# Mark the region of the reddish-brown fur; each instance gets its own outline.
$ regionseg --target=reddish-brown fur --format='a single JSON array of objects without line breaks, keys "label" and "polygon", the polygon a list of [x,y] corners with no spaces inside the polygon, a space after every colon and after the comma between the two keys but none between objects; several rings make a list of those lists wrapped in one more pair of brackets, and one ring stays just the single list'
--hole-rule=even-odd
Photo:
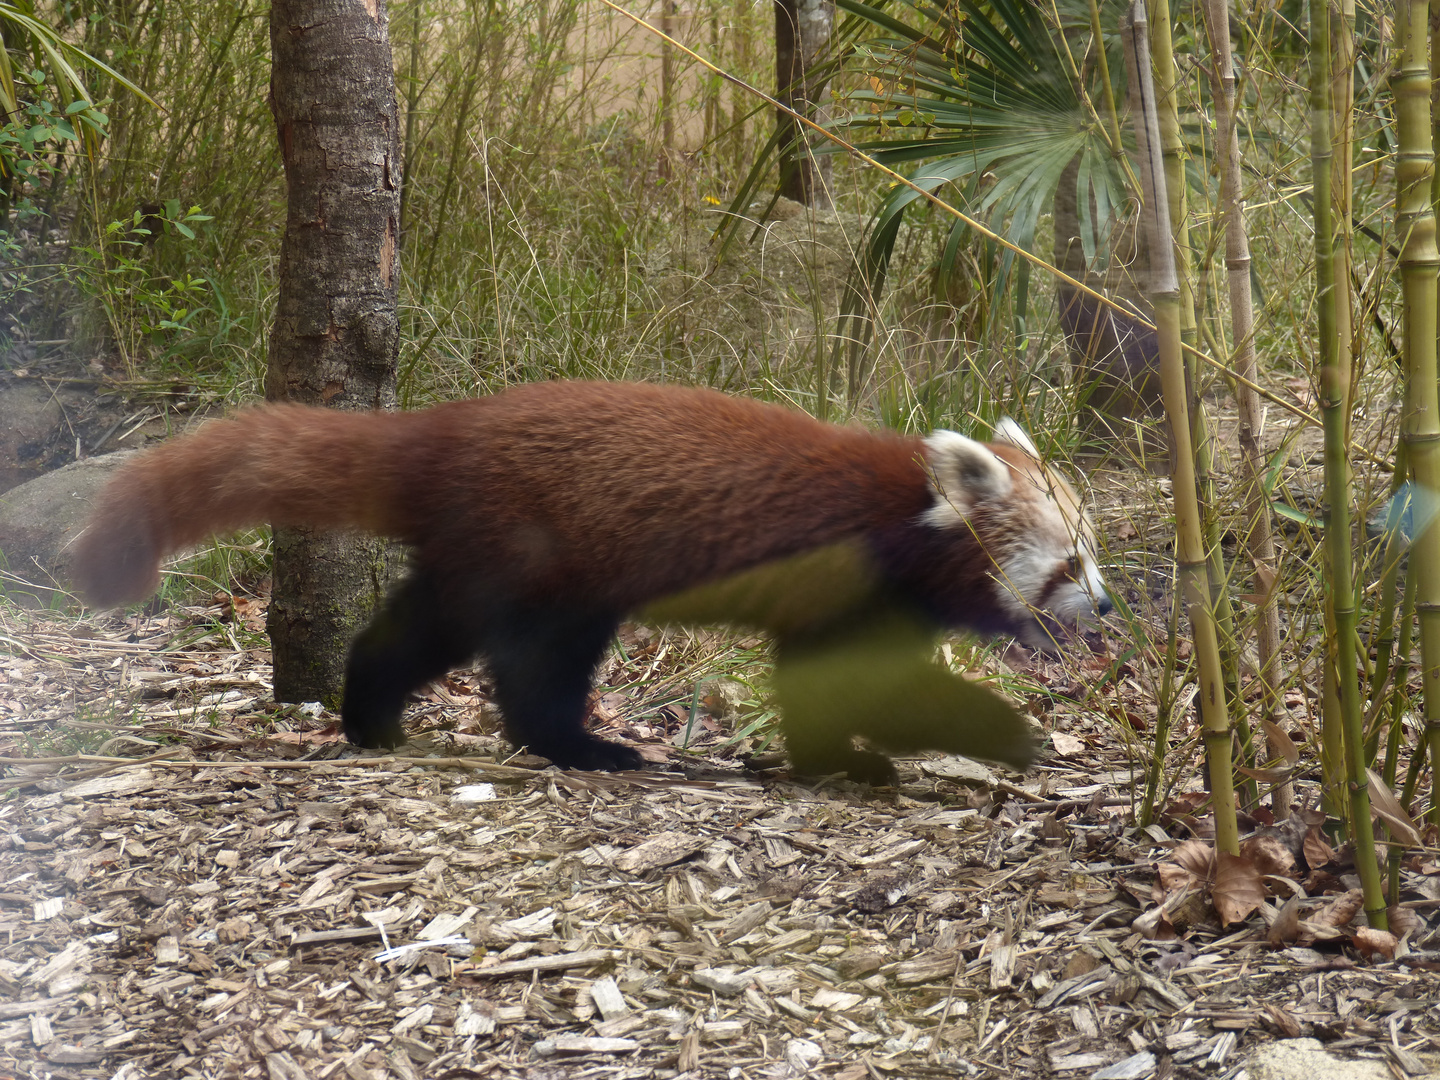
[{"label": "reddish-brown fur", "polygon": [[364,746],[396,745],[405,739],[398,720],[409,691],[478,653],[486,657],[511,737],[563,765],[613,769],[639,763],[634,751],[595,739],[582,729],[591,677],[621,617],[683,590],[837,544],[858,555],[866,584],[860,603],[811,628],[780,627],[780,667],[823,649],[852,647],[867,627],[896,625],[913,653],[890,683],[869,687],[872,700],[898,702],[914,686],[925,685],[931,720],[908,733],[884,716],[832,717],[786,727],[797,767],[815,774],[843,769],[866,779],[888,776],[889,761],[852,751],[849,736],[860,733],[902,749],[916,743],[1023,763],[1031,752],[1024,729],[988,721],[947,725],[975,699],[930,669],[925,629],[934,624],[967,625],[981,631],[1014,630],[1034,618],[996,589],[997,560],[1009,550],[1030,550],[1042,531],[1063,549],[1069,539],[1040,464],[1012,446],[970,447],[951,467],[949,504],[938,507],[927,442],[893,434],[824,424],[794,411],[703,390],[628,384],[546,383],[408,414],[358,414],[293,406],[268,406],[210,423],[123,466],[102,494],[72,557],[73,582],[90,602],[108,606],[142,598],[156,587],[160,559],[209,535],[259,523],[362,528],[412,544],[415,568],[352,646],[343,714],[347,736]]},{"label": "reddish-brown fur", "polygon": [[161,557],[216,534],[262,522],[361,528],[415,544],[421,561],[456,570],[480,550],[507,564],[537,597],[581,594],[628,609],[696,582],[912,518],[931,504],[920,440],[819,422],[801,413],[708,391],[632,384],[544,383],[410,413],[360,414],[282,404],[252,409],[154,449],[123,468],[105,489],[72,557],[74,583],[87,600],[102,607],[138,600],[154,591]]}]

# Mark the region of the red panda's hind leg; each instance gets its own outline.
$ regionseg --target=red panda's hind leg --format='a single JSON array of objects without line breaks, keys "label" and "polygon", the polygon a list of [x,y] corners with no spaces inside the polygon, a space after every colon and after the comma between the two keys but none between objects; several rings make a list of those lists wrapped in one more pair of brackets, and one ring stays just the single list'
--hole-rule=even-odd
[{"label": "red panda's hind leg", "polygon": [[640,768],[645,762],[634,749],[591,736],[584,728],[594,672],[613,640],[619,621],[609,616],[550,609],[537,610],[520,607],[496,622],[495,633],[483,649],[494,684],[495,695],[511,742],[564,768],[605,771]]},{"label": "red panda's hind leg", "polygon": [[409,693],[472,659],[480,651],[484,628],[472,612],[460,615],[425,570],[417,570],[393,591],[374,618],[354,641],[348,657],[342,712],[342,728],[350,743],[367,748],[387,748],[403,745],[407,739],[400,720]]}]

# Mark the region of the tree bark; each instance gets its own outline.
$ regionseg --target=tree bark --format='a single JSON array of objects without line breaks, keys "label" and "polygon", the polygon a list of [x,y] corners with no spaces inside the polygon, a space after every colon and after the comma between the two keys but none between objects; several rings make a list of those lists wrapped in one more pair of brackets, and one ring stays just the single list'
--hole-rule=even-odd
[{"label": "tree bark", "polygon": [[[394,76],[385,0],[273,0],[270,18],[272,53],[271,101],[287,180],[287,219],[280,257],[278,310],[270,342],[266,399],[289,400],[351,410],[389,409],[396,406],[398,239],[400,161]],[[386,577],[389,546],[382,541],[277,528],[273,593],[268,616],[277,700],[339,703],[347,644],[375,606]]]},{"label": "tree bark", "polygon": [[[818,122],[823,121],[827,111],[817,105],[824,91],[824,80],[814,80],[810,73],[817,59],[827,48],[833,31],[835,14],[834,0],[774,0],[777,71],[777,101]],[[830,155],[815,155],[810,149],[819,139],[787,113],[780,111],[777,115],[777,131],[780,147],[780,194],[802,204],[828,209],[833,207],[831,184],[833,160]]]}]

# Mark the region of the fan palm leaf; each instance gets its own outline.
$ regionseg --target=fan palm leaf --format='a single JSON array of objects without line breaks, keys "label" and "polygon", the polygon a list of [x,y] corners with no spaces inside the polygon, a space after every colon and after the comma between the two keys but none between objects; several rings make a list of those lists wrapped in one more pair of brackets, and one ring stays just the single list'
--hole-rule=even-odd
[{"label": "fan palm leaf", "polygon": [[[1087,100],[1058,29],[1036,6],[999,0],[982,6],[972,0],[952,0],[942,7],[916,0],[870,3],[863,0],[836,0],[852,20],[871,27],[876,36],[855,45],[846,63],[867,76],[867,86],[847,95],[850,112],[832,123],[861,148],[891,168],[918,162],[909,175],[918,186],[934,194],[947,187],[965,211],[1025,249],[1034,251],[1038,221],[1052,208],[1067,167],[1073,163],[1081,245],[1087,264],[1093,265],[1103,251],[1114,208],[1127,197],[1126,175]],[[858,317],[880,291],[903,214],[921,196],[903,187],[890,192],[876,208],[846,314]],[[957,222],[942,255],[941,275],[951,272],[968,227]],[[997,283],[1008,281],[1014,255],[1000,255]],[[1024,301],[1018,296],[1017,315],[1024,315]]]}]

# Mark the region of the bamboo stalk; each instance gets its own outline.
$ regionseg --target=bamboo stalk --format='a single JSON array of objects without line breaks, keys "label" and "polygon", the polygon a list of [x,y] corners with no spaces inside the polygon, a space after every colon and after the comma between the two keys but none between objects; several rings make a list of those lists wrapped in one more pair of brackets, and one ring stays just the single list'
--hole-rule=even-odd
[{"label": "bamboo stalk", "polygon": [[[1376,658],[1368,692],[1372,702],[1370,716],[1375,718],[1373,723],[1367,717],[1365,755],[1367,761],[1374,760],[1381,730],[1387,727],[1384,719],[1386,701],[1403,700],[1410,642],[1408,619],[1413,620],[1414,574],[1406,574],[1404,607],[1398,616],[1401,629],[1400,653],[1396,654],[1396,599],[1399,592],[1400,567],[1408,548],[1405,521],[1410,509],[1409,490],[1405,482],[1408,465],[1403,440],[1397,448],[1394,471],[1388,494],[1388,506],[1381,567],[1381,578],[1375,603],[1377,621],[1374,636]],[[1393,786],[1394,748],[1385,757],[1386,783]],[[1390,723],[1391,737],[1396,737],[1395,724]]]},{"label": "bamboo stalk", "polygon": [[1188,230],[1188,186],[1185,175],[1186,146],[1179,122],[1176,89],[1178,78],[1171,32],[1172,23],[1169,0],[1148,0],[1147,9],[1149,46],[1151,54],[1151,74],[1157,117],[1159,145],[1164,160],[1165,194],[1169,215],[1169,228],[1175,252],[1179,310],[1181,315],[1183,339],[1192,346],[1196,338],[1195,304],[1190,275],[1191,259]]},{"label": "bamboo stalk", "polygon": [[[1340,727],[1349,782],[1349,827],[1370,926],[1385,929],[1385,901],[1376,858],[1363,744],[1363,727],[1356,657],[1356,602],[1351,544],[1350,469],[1347,447],[1350,389],[1349,350],[1338,340],[1340,298],[1337,294],[1337,250],[1341,244],[1335,228],[1331,187],[1333,147],[1331,59],[1331,9],[1328,3],[1318,12],[1312,10],[1310,51],[1311,73],[1312,152],[1318,321],[1317,361],[1321,416],[1324,434],[1324,476],[1329,515],[1325,530],[1325,548],[1328,556],[1327,599],[1330,617],[1326,642],[1327,665],[1334,673]],[[1333,728],[1333,708],[1327,708],[1324,723]]]},{"label": "bamboo stalk", "polygon": [[[1419,619],[1421,680],[1432,774],[1440,760],[1440,532],[1436,519],[1440,504],[1440,394],[1437,390],[1436,337],[1437,267],[1440,263],[1436,245],[1435,196],[1430,72],[1426,62],[1427,5],[1421,0],[1407,0],[1397,6],[1396,32],[1401,46],[1401,62],[1392,80],[1398,141],[1396,161],[1397,195],[1397,236],[1403,241],[1400,260],[1403,295],[1402,337],[1406,372],[1406,400],[1402,428],[1413,481],[1412,508],[1414,525],[1409,566],[1417,577],[1415,609]],[[1440,799],[1431,799],[1430,820],[1440,822]]]},{"label": "bamboo stalk", "polygon": [[[1283,713],[1279,689],[1280,629],[1277,590],[1278,568],[1269,498],[1264,486],[1265,458],[1261,443],[1263,416],[1259,397],[1249,384],[1258,380],[1248,239],[1240,181],[1240,153],[1236,112],[1237,93],[1231,49],[1226,0],[1207,0],[1205,14],[1212,55],[1212,88],[1216,117],[1216,156],[1219,169],[1221,213],[1225,224],[1227,278],[1234,349],[1230,364],[1246,378],[1234,386],[1238,410],[1238,436],[1246,498],[1246,519],[1242,534],[1251,564],[1252,595],[1256,596],[1256,641],[1258,657],[1259,715],[1276,726],[1268,730],[1277,732]],[[1275,785],[1270,801],[1276,819],[1289,816],[1294,787],[1288,781]],[[1281,748],[1271,742],[1268,753],[1272,760],[1281,757]]]},{"label": "bamboo stalk", "polygon": [[[1398,620],[1400,625],[1398,649],[1392,674],[1394,680],[1388,700],[1389,714],[1385,759],[1382,777],[1393,792],[1398,771],[1398,759],[1402,738],[1407,701],[1406,686],[1409,673],[1417,579],[1416,574],[1407,574]],[[1414,753],[1415,758],[1423,757],[1425,747],[1421,745]],[[1410,796],[1406,795],[1402,802],[1408,813]]]},{"label": "bamboo stalk", "polygon": [[1117,160],[1124,161],[1124,153],[1119,124],[1118,114],[1103,36],[1098,0],[1089,0],[1089,10],[1091,33],[1096,52],[1097,74],[1101,87],[1105,128],[1113,154]]},{"label": "bamboo stalk", "polygon": [[[1214,440],[1206,408],[1198,393],[1198,367],[1192,356],[1198,333],[1188,213],[1188,182],[1185,174],[1186,146],[1179,120],[1176,88],[1179,77],[1174,57],[1169,0],[1149,0],[1150,40],[1160,143],[1163,151],[1167,198],[1177,266],[1182,339],[1187,357],[1188,410],[1199,503],[1202,514],[1202,536],[1207,557],[1212,609],[1216,624],[1228,709],[1233,711],[1245,759],[1250,760],[1252,740],[1248,719],[1239,699],[1239,651],[1223,553],[1213,473]],[[1246,779],[1247,802],[1254,799],[1257,790],[1253,781]]]},{"label": "bamboo stalk", "polygon": [[1191,624],[1198,669],[1200,709],[1208,762],[1216,827],[1215,850],[1238,853],[1238,838],[1231,757],[1231,738],[1215,622],[1212,611],[1190,434],[1187,387],[1181,341],[1180,285],[1176,272],[1150,62],[1144,0],[1135,0],[1123,25],[1138,148],[1137,152],[1151,262],[1149,289],[1157,326],[1163,399],[1175,444],[1172,466],[1172,494],[1176,523],[1177,566]]}]

